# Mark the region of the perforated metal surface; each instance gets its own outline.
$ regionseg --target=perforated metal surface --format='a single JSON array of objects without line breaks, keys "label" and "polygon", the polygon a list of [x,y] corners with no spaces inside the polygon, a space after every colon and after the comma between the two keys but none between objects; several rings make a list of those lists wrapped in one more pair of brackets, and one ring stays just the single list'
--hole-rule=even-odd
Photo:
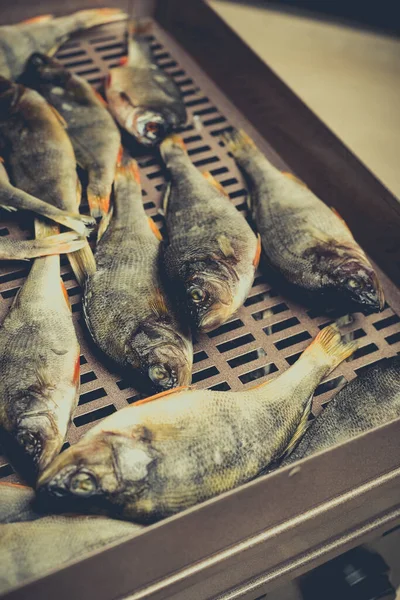
[{"label": "perforated metal surface", "polygon": [[[244,306],[229,323],[208,334],[199,336],[195,344],[193,383],[199,387],[223,390],[237,390],[277,375],[294,362],[309,342],[329,320],[328,316],[318,315],[279,294],[279,289],[272,289],[265,275],[258,270],[251,293]],[[164,32],[154,26],[154,37],[149,38],[156,62],[173,77],[181,89],[188,111],[189,119],[183,135],[190,156],[197,167],[211,172],[226,189],[237,208],[247,217],[246,192],[241,175],[233,162],[219,142],[219,134],[231,125],[244,127],[273,162],[282,169],[289,169],[182,49]],[[68,443],[73,443],[96,422],[119,409],[133,403],[141,397],[117,372],[110,372],[95,358],[92,345],[82,323],[79,288],[64,257],[62,259],[62,276],[69,294],[81,348],[81,392],[79,404],[68,434]],[[341,366],[316,391],[313,413],[317,414],[341,385],[350,380],[367,365],[400,351],[400,317],[387,305],[382,314],[366,316],[359,313],[351,316],[343,331],[359,339],[361,347],[352,359]],[[96,30],[64,45],[56,55],[64,65],[100,89],[107,69],[116,66],[124,51],[122,25],[116,24]],[[139,158],[145,208],[161,228],[163,217],[158,213],[164,184],[162,165],[157,155],[146,155]],[[0,268],[0,319],[4,317],[29,268],[26,263],[3,263]],[[0,234],[21,238],[30,236],[30,223],[0,211],[2,226]],[[4,456],[0,456],[0,478],[17,481],[18,477]]]}]

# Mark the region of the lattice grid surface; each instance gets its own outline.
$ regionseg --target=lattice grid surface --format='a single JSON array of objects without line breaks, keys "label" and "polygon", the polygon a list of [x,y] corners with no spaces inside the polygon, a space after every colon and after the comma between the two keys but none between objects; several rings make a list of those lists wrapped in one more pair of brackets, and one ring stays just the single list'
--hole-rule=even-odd
[{"label": "lattice grid surface", "polygon": [[[292,364],[321,328],[331,320],[325,315],[318,315],[280,294],[278,289],[273,289],[260,269],[246,303],[229,322],[209,334],[199,335],[195,343],[193,383],[198,387],[235,391],[278,375]],[[247,218],[246,192],[241,175],[219,140],[220,134],[233,124],[244,127],[278,167],[290,170],[235,108],[190,58],[168,35],[155,25],[154,34],[149,40],[156,62],[175,79],[182,92],[188,111],[188,123],[182,134],[193,162],[198,168],[209,171],[224,186],[238,210]],[[72,304],[73,316],[81,346],[81,386],[80,401],[69,430],[66,446],[77,441],[94,423],[141,398],[140,394],[116,372],[111,372],[96,359],[92,344],[84,327],[81,314],[80,290],[64,256],[61,260],[63,278]],[[344,383],[354,377],[368,365],[400,351],[400,317],[387,305],[382,313],[368,316],[358,313],[350,316],[342,331],[359,340],[361,346],[352,359],[344,363],[317,388],[312,413],[317,414]],[[70,70],[84,77],[100,91],[107,70],[116,66],[124,54],[123,25],[113,24],[87,33],[65,44],[56,56]],[[158,211],[165,182],[161,161],[155,153],[138,157],[143,189],[143,200],[147,212],[162,229],[163,219]],[[3,319],[29,270],[27,263],[9,262],[0,265],[0,318]],[[22,239],[31,236],[32,222],[2,211],[0,234]],[[18,477],[0,449],[0,479],[18,482]],[[82,212],[87,212],[87,206],[82,205]]]}]

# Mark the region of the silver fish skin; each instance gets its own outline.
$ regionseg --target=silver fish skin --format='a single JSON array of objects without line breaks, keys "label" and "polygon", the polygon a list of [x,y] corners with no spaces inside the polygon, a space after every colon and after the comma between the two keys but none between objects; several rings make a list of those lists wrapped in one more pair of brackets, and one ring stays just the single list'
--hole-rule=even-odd
[{"label": "silver fish skin", "polygon": [[249,186],[249,204],[254,223],[261,236],[263,251],[269,264],[284,277],[286,281],[326,304],[334,306],[340,301],[349,309],[362,308],[372,311],[382,310],[384,305],[384,292],[373,267],[341,217],[327,206],[293,175],[282,173],[272,165],[246,133],[235,130],[224,136],[227,147],[244,173]]},{"label": "silver fish skin", "polygon": [[62,453],[49,467],[38,482],[38,492],[44,498],[51,498],[66,505],[80,499],[86,509],[98,502],[125,518],[140,522],[154,521],[180,511],[253,479],[265,468],[282,454],[304,430],[311,404],[312,394],[322,379],[355,350],[356,344],[343,342],[337,328],[330,326],[322,331],[294,365],[278,377],[255,388],[238,392],[186,389],[168,392],[115,413],[90,430],[79,442]]},{"label": "silver fish skin", "polygon": [[26,61],[33,52],[39,52],[46,53],[53,52],[75,32],[111,22],[122,20],[126,18],[126,14],[122,10],[111,8],[93,9],[79,11],[70,15],[56,18],[51,15],[43,15],[12,25],[4,25],[0,27],[0,37],[1,41],[0,54],[0,75],[9,79],[15,80],[22,74]]},{"label": "silver fish skin", "polygon": [[400,356],[395,356],[370,367],[349,383],[337,393],[318,417],[314,420],[298,445],[290,455],[280,465],[285,466],[308,456],[349,440],[358,435],[400,417]]},{"label": "silver fish skin", "polygon": [[[144,386],[157,391],[190,383],[193,354],[190,331],[179,311],[167,294],[161,278],[159,263],[161,247],[160,234],[154,222],[148,218],[144,210],[141,191],[139,171],[136,162],[126,158],[117,168],[114,198],[114,211],[109,216],[109,224],[97,245],[96,254],[97,271],[86,280],[83,302],[86,323],[96,344],[116,363],[127,370],[134,377],[141,373]],[[141,385],[136,376],[136,384]]]}]

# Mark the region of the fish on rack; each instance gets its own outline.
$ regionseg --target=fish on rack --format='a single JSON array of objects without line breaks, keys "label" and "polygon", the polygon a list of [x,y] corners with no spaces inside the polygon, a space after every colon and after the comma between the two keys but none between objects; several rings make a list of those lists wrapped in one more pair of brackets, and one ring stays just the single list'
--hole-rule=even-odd
[{"label": "fish on rack", "polygon": [[[146,215],[143,205],[138,164],[126,155],[118,166],[114,189],[114,212],[103,220],[101,229],[105,229],[96,248],[97,271],[88,277],[84,288],[83,307],[86,323],[94,341],[105,354],[121,367],[142,376],[144,385],[159,391],[190,383],[193,354],[190,331],[178,308],[167,295],[159,271],[159,258],[161,246],[161,236],[153,220]],[[135,385],[141,382],[136,378]]]},{"label": "fish on rack", "polygon": [[201,173],[191,162],[181,138],[174,134],[161,143],[160,149],[162,157],[170,173],[171,180],[166,191],[163,205],[168,235],[168,241],[163,256],[164,265],[172,285],[176,286],[186,300],[194,325],[201,331],[209,331],[226,322],[245,301],[251,288],[261,252],[260,240],[230,200],[224,189],[209,172]]},{"label": "fish on rack", "polygon": [[107,108],[105,101],[85,79],[68,71],[60,62],[43,54],[35,53],[30,57],[21,80],[28,86],[37,90],[58,112],[66,122],[68,135],[72,143],[78,165],[88,173],[87,197],[92,217],[104,216],[109,211],[111,190],[115,175],[116,165],[121,143],[119,130]]},{"label": "fish on rack", "polygon": [[250,189],[249,206],[255,225],[261,236],[263,251],[270,266],[284,277],[289,284],[306,292],[310,297],[315,296],[326,305],[344,303],[346,307],[378,311],[384,308],[384,293],[375,271],[362,249],[355,240],[346,224],[336,211],[326,205],[295,177],[281,172],[271,164],[246,133],[235,130],[223,135],[227,147],[244,173]]},{"label": "fish on rack", "polygon": [[0,75],[6,78],[15,80],[22,74],[26,61],[33,52],[53,53],[74,33],[97,26],[112,22],[124,20],[127,16],[124,12],[116,8],[98,8],[79,11],[69,15],[56,18],[50,14],[33,17],[17,24],[0,26],[0,37],[1,41],[0,54]]},{"label": "fish on rack", "polygon": [[121,65],[110,70],[105,86],[105,91],[110,110],[118,123],[139,142],[146,146],[156,146],[168,135],[185,124],[187,116],[185,106],[178,87],[170,76],[155,64],[148,44],[142,35],[149,31],[149,21],[143,22],[133,22],[129,25],[128,40],[128,56],[121,61]]},{"label": "fish on rack", "polygon": [[296,363],[281,375],[256,387],[237,392],[187,389],[171,391],[124,408],[103,420],[57,458],[41,476],[38,482],[38,492],[44,502],[53,500],[54,505],[86,508],[100,505],[111,513],[140,522],[151,522],[174,514],[255,478],[272,462],[284,453],[302,435],[307,423],[313,393],[320,382],[358,347],[354,342],[343,342],[337,326],[329,326],[322,330]]},{"label": "fish on rack", "polygon": [[[95,223],[92,217],[75,213],[69,213],[45,202],[17,188],[10,183],[5,167],[0,158],[0,207],[11,212],[19,210],[30,211],[39,215],[50,219],[70,229],[83,236],[87,237]],[[48,243],[50,238],[46,238]],[[74,238],[69,236],[71,240]]]},{"label": "fish on rack", "polygon": [[[74,213],[78,213],[81,199],[81,186],[77,175],[74,151],[65,129],[64,121],[54,108],[50,106],[42,96],[35,91],[0,77],[0,154],[4,156],[10,169],[14,184],[25,192],[42,200],[59,209]],[[78,283],[82,284],[87,273],[95,271],[95,261],[87,240],[81,250],[67,254]]]},{"label": "fish on rack", "polygon": [[358,435],[400,417],[400,356],[395,356],[381,361],[377,364],[367,368],[356,378],[351,381],[338,392],[313,422],[298,445],[288,457],[284,459],[280,466],[285,466],[308,456],[349,440]]}]

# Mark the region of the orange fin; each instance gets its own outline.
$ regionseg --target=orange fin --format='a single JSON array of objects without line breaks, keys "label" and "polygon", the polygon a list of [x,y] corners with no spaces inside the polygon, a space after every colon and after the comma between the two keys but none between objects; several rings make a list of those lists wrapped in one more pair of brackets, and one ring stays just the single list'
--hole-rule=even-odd
[{"label": "orange fin", "polygon": [[148,217],[148,221],[151,229],[154,234],[159,241],[162,241],[163,239],[162,235],[160,231],[155,223],[151,217]]},{"label": "orange fin", "polygon": [[32,490],[34,489],[29,486],[15,483],[6,481],[0,483],[0,489],[2,485],[3,486],[6,486],[20,488],[29,490],[34,491]]},{"label": "orange fin", "polygon": [[57,110],[57,109],[52,106],[53,105],[48,104],[49,107],[58,121],[63,127],[65,129],[67,129],[68,126],[67,123],[64,118]]},{"label": "orange fin", "polygon": [[140,175],[139,168],[137,163],[135,159],[130,158],[122,163],[122,156],[118,155],[117,173],[126,177],[134,179],[139,186],[140,184]]},{"label": "orange fin", "polygon": [[188,386],[182,386],[174,388],[173,388],[156,394],[147,398],[138,401],[133,404],[132,407],[133,408],[140,405],[162,398],[171,394],[178,393],[184,390],[188,390],[191,388]]},{"label": "orange fin", "polygon": [[340,220],[346,227],[351,234],[351,231],[347,224],[340,214],[339,213],[334,207],[330,207],[332,211]]},{"label": "orange fin", "polygon": [[254,266],[256,270],[258,266],[260,261],[262,249],[261,238],[260,234],[258,234],[257,237],[257,246],[256,253],[253,260],[253,266]]},{"label": "orange fin", "polygon": [[96,218],[101,217],[105,215],[109,212],[110,204],[110,195],[102,197],[96,194],[92,194],[88,192],[88,202],[91,216]]},{"label": "orange fin", "polygon": [[4,164],[5,162],[3,157],[1,155],[0,157],[0,163]]},{"label": "orange fin", "polygon": [[77,387],[80,381],[80,355],[78,351],[78,355],[77,358],[75,362],[73,376],[73,382]]},{"label": "orange fin", "polygon": [[62,279],[60,279],[61,285],[61,289],[67,304],[68,307],[71,311],[71,306],[67,290],[64,283]]},{"label": "orange fin", "polygon": [[300,179],[295,175],[293,173],[289,172],[282,171],[282,174],[302,186],[308,188],[308,186]]},{"label": "orange fin", "polygon": [[164,297],[160,290],[156,289],[154,295],[150,298],[149,303],[149,307],[156,316],[160,317],[164,315],[168,315],[168,309],[166,305]]},{"label": "orange fin", "polygon": [[118,61],[119,66],[126,66],[128,62],[129,58],[129,57],[125,55],[126,56],[122,56]]},{"label": "orange fin", "polygon": [[23,20],[20,24],[35,24],[39,23],[46,22],[53,19],[55,15],[50,14],[46,14],[44,15],[40,15]]},{"label": "orange fin", "polygon": [[164,139],[160,146],[161,151],[163,150],[167,150],[172,146],[176,145],[179,146],[186,152],[186,146],[182,138],[177,134],[171,134],[171,135]]},{"label": "orange fin", "polygon": [[201,173],[207,181],[211,184],[219,191],[224,195],[227,197],[229,197],[228,193],[226,191],[222,185],[214,178],[210,172],[206,171]]},{"label": "orange fin", "polygon": [[269,379],[266,381],[262,381],[264,382],[259,383],[254,386],[247,388],[248,390],[252,391],[260,388],[272,382],[275,379]]},{"label": "orange fin", "polygon": [[103,97],[98,91],[93,88],[94,93],[96,97],[101,103],[104,107],[108,108],[108,105],[106,101]]},{"label": "orange fin", "polygon": [[123,159],[124,153],[124,149],[122,145],[120,145],[117,157],[117,166],[121,164]]}]

